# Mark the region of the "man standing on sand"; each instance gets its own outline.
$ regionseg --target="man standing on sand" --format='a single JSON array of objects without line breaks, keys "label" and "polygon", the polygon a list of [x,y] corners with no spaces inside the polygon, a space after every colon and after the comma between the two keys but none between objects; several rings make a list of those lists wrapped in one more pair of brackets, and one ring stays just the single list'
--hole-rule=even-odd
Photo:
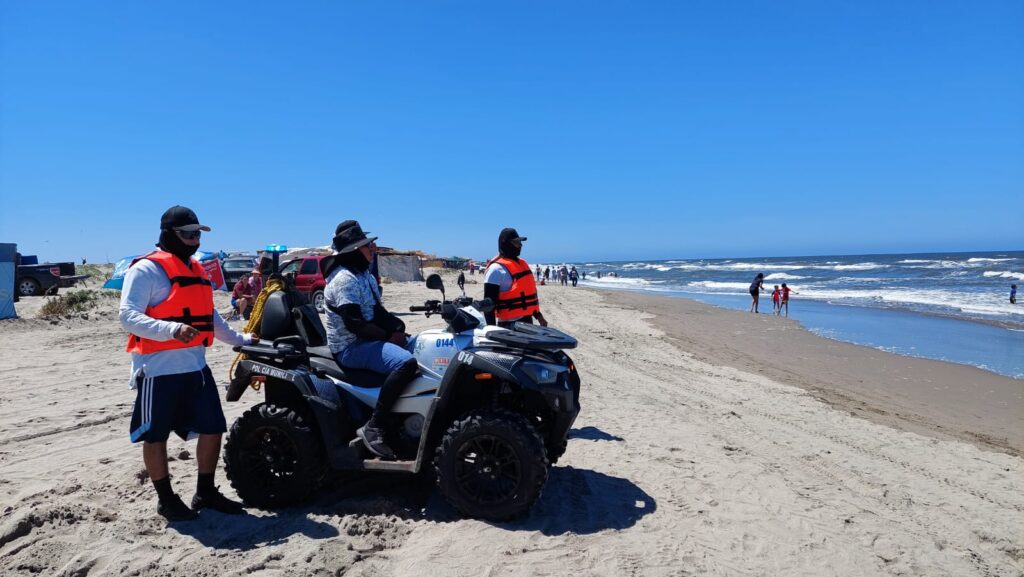
[{"label": "man standing on sand", "polygon": [[[205,359],[205,350],[215,338],[232,345],[258,343],[258,337],[237,333],[214,311],[213,288],[205,269],[192,257],[199,248],[201,232],[212,229],[200,224],[194,212],[182,205],[166,210],[161,219],[158,249],[134,261],[125,275],[119,313],[120,324],[129,332],[127,350],[132,356],[132,386],[137,390],[130,430],[132,443],[142,441],[144,465],[158,495],[157,512],[171,522],[195,519],[199,509],[208,508],[228,514],[243,513],[242,505],[225,497],[213,483],[226,421],[221,406],[216,383]],[[172,430],[186,441],[191,434],[198,434],[197,454],[198,476],[197,489],[190,509],[173,490],[169,474],[166,443]]]},{"label": "man standing on sand", "polygon": [[488,325],[506,325],[516,322],[532,323],[534,318],[542,326],[547,326],[547,322],[540,311],[538,295],[535,280],[526,261],[519,257],[525,237],[521,237],[514,228],[504,228],[498,238],[499,255],[490,260],[485,271],[484,298],[490,298],[495,304],[495,309],[485,314]]}]

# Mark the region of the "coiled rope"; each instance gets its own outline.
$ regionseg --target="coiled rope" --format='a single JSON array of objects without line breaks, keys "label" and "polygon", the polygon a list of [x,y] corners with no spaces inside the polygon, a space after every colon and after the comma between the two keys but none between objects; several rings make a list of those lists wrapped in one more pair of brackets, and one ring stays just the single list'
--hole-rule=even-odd
[{"label": "coiled rope", "polygon": [[[283,280],[270,278],[257,297],[252,309],[249,320],[242,332],[246,334],[255,332],[260,326],[264,310],[265,304],[270,295],[274,293],[285,289],[285,284]],[[229,380],[233,379],[236,367],[239,362],[247,358],[246,353],[239,353],[230,367],[228,376]]]}]

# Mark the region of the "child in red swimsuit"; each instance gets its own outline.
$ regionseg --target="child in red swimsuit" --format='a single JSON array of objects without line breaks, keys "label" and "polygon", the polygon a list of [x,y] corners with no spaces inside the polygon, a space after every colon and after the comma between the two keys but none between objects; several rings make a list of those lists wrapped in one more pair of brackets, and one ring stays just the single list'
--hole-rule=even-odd
[{"label": "child in red swimsuit", "polygon": [[788,310],[789,294],[800,294],[795,291],[793,291],[783,282],[781,292],[781,303],[779,306],[779,314],[781,314],[781,309],[785,306],[785,316],[789,317],[788,316]]},{"label": "child in red swimsuit", "polygon": [[779,315],[781,310],[781,305],[780,301],[781,295],[780,289],[778,285],[775,285],[771,296],[773,305],[773,314]]}]

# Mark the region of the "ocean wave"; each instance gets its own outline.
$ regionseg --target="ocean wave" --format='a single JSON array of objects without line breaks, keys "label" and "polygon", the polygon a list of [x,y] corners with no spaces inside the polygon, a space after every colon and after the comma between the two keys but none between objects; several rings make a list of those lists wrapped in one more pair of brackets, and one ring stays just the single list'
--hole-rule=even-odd
[{"label": "ocean wave", "polygon": [[840,277],[832,281],[838,283],[846,283],[850,284],[863,283],[871,283],[891,281],[892,279],[881,278],[877,277]]},{"label": "ocean wave", "polygon": [[975,263],[998,262],[1003,262],[1017,260],[1013,258],[970,258],[966,261],[969,263]]},{"label": "ocean wave", "polygon": [[1012,279],[1024,281],[1024,273],[1015,272],[1007,271],[987,271],[983,273],[984,278],[985,277],[993,278],[991,277]]},{"label": "ocean wave", "polygon": [[765,280],[799,280],[807,278],[807,277],[796,275],[792,275],[785,273],[772,273],[765,277]]},{"label": "ocean wave", "polygon": [[840,264],[829,267],[820,267],[823,268],[831,268],[831,270],[840,271],[849,271],[872,270],[880,268],[888,268],[889,265],[875,263],[873,262],[867,262],[865,263],[860,263],[845,265]]},{"label": "ocean wave", "polygon": [[692,288],[715,289],[737,289],[746,292],[749,288],[749,283],[726,282],[712,281],[695,281],[687,284],[688,287]]},{"label": "ocean wave", "polygon": [[590,277],[585,281],[581,281],[582,284],[599,285],[611,285],[634,286],[646,286],[659,283],[662,281],[653,281],[641,278],[613,277],[605,276],[599,279],[595,277]]},{"label": "ocean wave", "polygon": [[827,289],[805,288],[798,291],[801,298],[829,301],[847,301],[854,305],[859,301],[866,304],[874,303],[891,306],[912,305],[950,309],[967,314],[990,316],[1024,315],[1024,307],[1017,307],[1008,303],[1001,292],[966,293],[968,292],[928,289]]}]

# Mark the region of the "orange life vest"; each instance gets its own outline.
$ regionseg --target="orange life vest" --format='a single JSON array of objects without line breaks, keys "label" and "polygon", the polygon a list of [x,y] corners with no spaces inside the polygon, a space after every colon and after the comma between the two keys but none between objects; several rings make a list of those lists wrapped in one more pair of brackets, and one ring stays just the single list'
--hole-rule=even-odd
[{"label": "orange life vest", "polygon": [[500,255],[491,260],[488,264],[496,263],[505,266],[512,278],[512,284],[509,290],[500,292],[495,308],[496,319],[500,321],[514,320],[526,316],[531,316],[540,310],[536,285],[533,273],[525,259],[511,259]]},{"label": "orange life vest", "polygon": [[214,336],[214,325],[213,318],[214,310],[212,285],[203,266],[192,259],[188,267],[180,258],[161,250],[157,250],[132,262],[132,266],[140,260],[146,259],[155,262],[163,269],[171,283],[171,289],[167,299],[158,304],[147,307],[145,314],[154,319],[182,323],[192,326],[200,332],[190,343],[183,343],[175,339],[164,341],[157,341],[130,334],[126,348],[127,352],[144,354],[200,346],[211,347]]}]

